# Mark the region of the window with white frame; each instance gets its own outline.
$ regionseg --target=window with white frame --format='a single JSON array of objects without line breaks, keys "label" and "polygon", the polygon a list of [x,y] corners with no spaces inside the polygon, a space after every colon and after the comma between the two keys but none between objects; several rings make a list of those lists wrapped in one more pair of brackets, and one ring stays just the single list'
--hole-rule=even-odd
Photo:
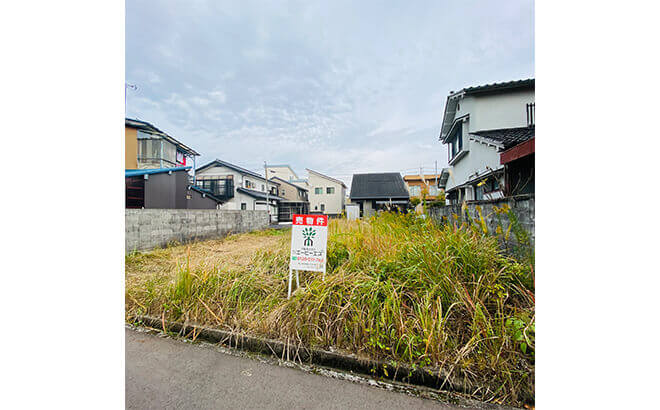
[{"label": "window with white frame", "polygon": [[327,187],[326,189],[326,193],[329,194],[334,194],[335,192],[335,188],[333,187]]},{"label": "window with white frame", "polygon": [[316,195],[320,195],[323,194],[323,188],[321,187],[316,187],[315,189],[315,193]]},{"label": "window with white frame", "polygon": [[462,138],[462,124],[460,123],[456,125],[455,130],[449,140],[449,145],[448,149],[449,153],[449,160],[451,160],[461,151],[463,147]]}]

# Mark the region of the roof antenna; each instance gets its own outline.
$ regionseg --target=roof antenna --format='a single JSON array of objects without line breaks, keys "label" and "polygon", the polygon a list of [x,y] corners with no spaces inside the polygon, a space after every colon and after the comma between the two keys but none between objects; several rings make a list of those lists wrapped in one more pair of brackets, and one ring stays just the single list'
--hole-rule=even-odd
[{"label": "roof antenna", "polygon": [[126,115],[126,111],[127,93],[127,89],[130,88],[133,90],[137,90],[138,88],[136,85],[125,82],[125,117]]}]

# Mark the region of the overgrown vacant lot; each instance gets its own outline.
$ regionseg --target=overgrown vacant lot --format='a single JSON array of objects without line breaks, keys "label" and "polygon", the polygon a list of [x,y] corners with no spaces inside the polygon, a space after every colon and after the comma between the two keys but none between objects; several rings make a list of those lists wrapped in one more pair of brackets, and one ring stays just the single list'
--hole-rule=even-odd
[{"label": "overgrown vacant lot", "polygon": [[126,319],[143,314],[268,337],[353,353],[357,355],[451,372],[473,387],[472,395],[480,399],[518,405],[534,401],[534,284],[532,263],[512,259],[501,252],[494,237],[485,235],[478,226],[447,224],[443,226],[409,215],[384,214],[367,222],[332,221],[329,227],[327,276],[324,281],[320,273],[301,273],[301,288],[287,301],[287,285],[290,231],[267,231],[231,236],[225,239],[174,247],[126,256]]}]

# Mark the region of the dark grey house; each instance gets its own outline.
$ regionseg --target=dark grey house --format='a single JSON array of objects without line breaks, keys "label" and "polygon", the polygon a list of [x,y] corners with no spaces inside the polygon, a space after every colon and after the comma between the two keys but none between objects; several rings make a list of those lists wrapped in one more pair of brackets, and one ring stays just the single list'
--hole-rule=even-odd
[{"label": "dark grey house", "polygon": [[210,192],[190,184],[188,171],[191,167],[125,170],[125,198],[126,208],[143,209],[217,209],[222,201]]},{"label": "dark grey house", "polygon": [[399,173],[395,172],[393,173],[380,173],[354,174],[351,185],[350,197],[351,203],[359,204],[360,208],[360,216],[365,217],[369,217],[379,210],[383,210],[401,212],[405,212],[408,208],[410,203],[409,198],[409,193],[403,180]]}]

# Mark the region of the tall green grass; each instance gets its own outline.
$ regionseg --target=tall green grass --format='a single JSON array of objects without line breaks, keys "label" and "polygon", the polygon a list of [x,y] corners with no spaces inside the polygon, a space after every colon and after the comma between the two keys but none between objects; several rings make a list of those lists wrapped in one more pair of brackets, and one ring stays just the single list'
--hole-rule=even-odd
[{"label": "tall green grass", "polygon": [[127,283],[127,314],[147,314],[286,340],[295,340],[306,345],[341,350],[363,356],[447,371],[475,386],[473,397],[513,404],[534,401],[534,288],[533,267],[503,254],[496,238],[484,233],[478,225],[451,223],[439,225],[416,216],[384,213],[366,222],[332,221],[329,227],[327,276],[324,281],[318,273],[301,274],[301,288],[287,301],[287,280],[290,236],[283,236],[277,247],[258,252],[244,269],[225,270],[221,265],[206,271],[192,271],[184,265],[174,283],[165,283],[156,277],[136,288]]}]

